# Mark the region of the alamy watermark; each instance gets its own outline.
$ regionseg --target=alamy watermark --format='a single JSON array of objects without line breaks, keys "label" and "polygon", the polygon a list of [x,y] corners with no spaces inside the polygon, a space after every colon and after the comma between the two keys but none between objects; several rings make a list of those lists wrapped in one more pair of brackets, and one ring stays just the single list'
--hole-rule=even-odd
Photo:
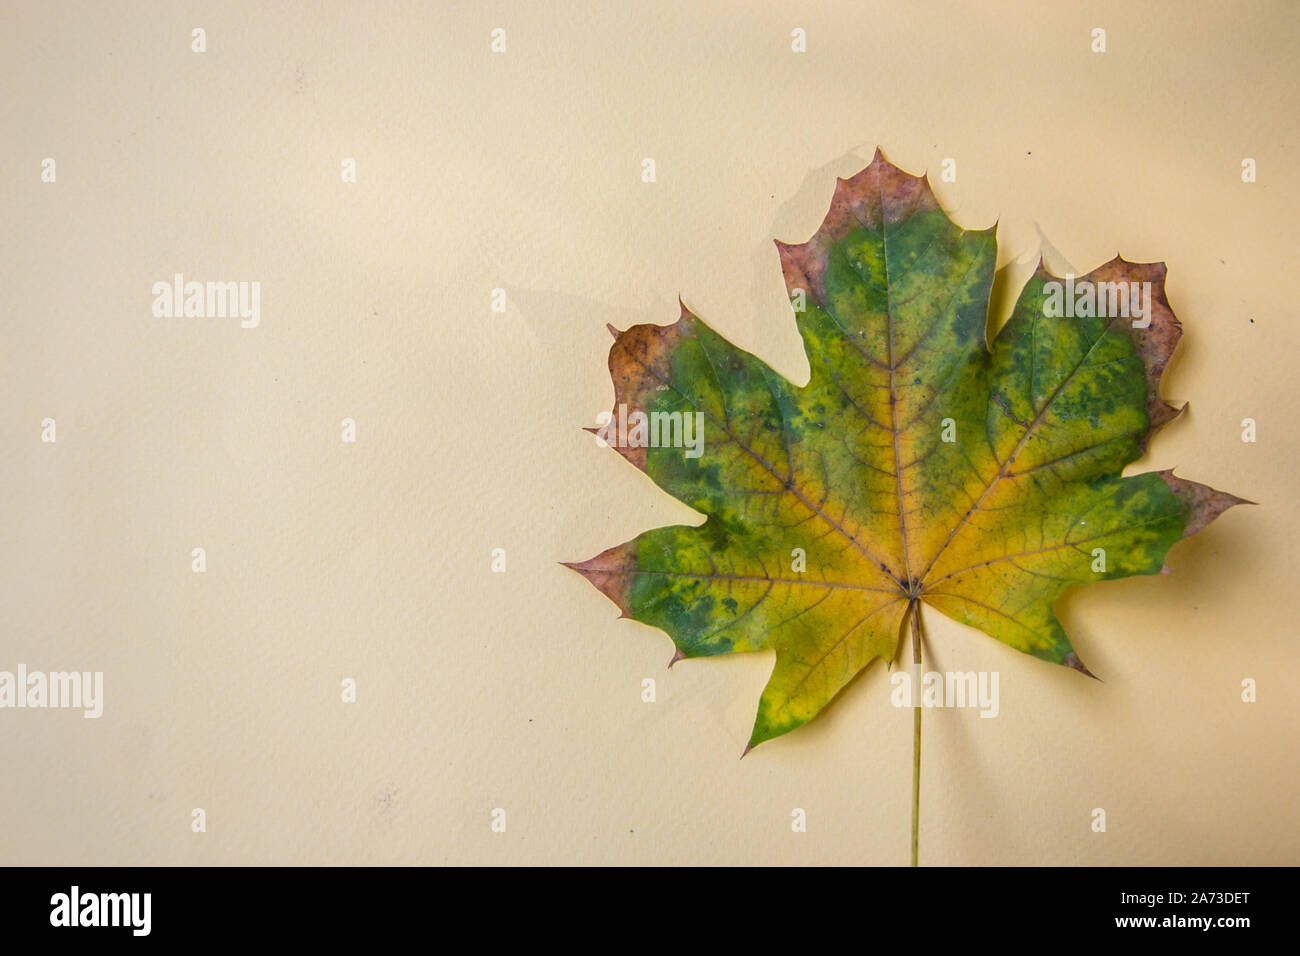
[{"label": "alamy watermark", "polygon": [[891,674],[891,702],[895,707],[906,708],[914,707],[941,708],[945,707],[978,708],[982,718],[995,718],[1000,711],[999,690],[999,672],[927,672],[921,677],[919,699],[913,698],[913,675],[905,670]]},{"label": "alamy watermark", "polygon": [[596,419],[598,426],[595,435],[602,448],[612,446],[624,448],[667,447],[684,448],[686,458],[699,458],[703,453],[704,412],[687,413],[654,411],[648,414],[640,409],[629,412],[626,404],[619,404],[616,417],[612,412],[601,412]]},{"label": "alamy watermark", "polygon": [[25,664],[19,664],[16,672],[0,671],[0,708],[65,709],[82,709],[84,719],[98,719],[103,714],[103,672],[58,672],[28,671]]},{"label": "alamy watermark", "polygon": [[158,318],[192,317],[197,318],[239,318],[242,329],[257,328],[260,323],[260,282],[256,281],[185,281],[183,274],[176,273],[171,281],[161,280],[154,283],[151,290],[154,297],[151,313]]},{"label": "alamy watermark", "polygon": [[1043,303],[1044,316],[1050,318],[1091,318],[1131,318],[1133,328],[1145,329],[1151,325],[1151,282],[1096,282],[1086,279],[1076,280],[1074,274],[1067,274],[1064,281],[1052,280],[1044,283],[1045,299]]},{"label": "alamy watermark", "polygon": [[151,931],[151,892],[98,893],[84,892],[75,883],[67,893],[57,893],[50,897],[51,910],[49,920],[52,927],[115,927],[130,928],[134,937],[148,936]]}]

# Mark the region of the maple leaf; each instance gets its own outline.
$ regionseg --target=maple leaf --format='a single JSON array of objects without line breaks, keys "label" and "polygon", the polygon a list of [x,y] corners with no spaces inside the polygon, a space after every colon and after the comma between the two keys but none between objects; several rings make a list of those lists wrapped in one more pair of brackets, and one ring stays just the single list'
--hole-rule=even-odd
[{"label": "maple leaf", "polygon": [[[904,173],[877,153],[869,167],[837,185],[826,220],[808,243],[776,245],[811,370],[808,384],[799,387],[719,335],[683,306],[677,323],[618,331],[608,360],[616,391],[613,425],[634,423],[632,436],[604,429],[612,445],[667,492],[708,516],[702,525],[657,528],[573,567],[630,617],[665,630],[678,648],[672,660],[772,649],[777,660],[760,700],[749,748],[792,730],[811,719],[870,662],[894,659],[909,612],[920,601],[1027,654],[1086,673],[1052,606],[1073,585],[1162,571],[1169,548],[1242,499],[1161,471],[1122,477],[1122,468],[1142,455],[1153,433],[1179,413],[1158,393],[1161,375],[1182,332],[1165,295],[1165,266],[1114,260],[1064,286],[1040,264],[990,346],[987,341],[988,304],[996,262],[995,230],[962,230],[941,210],[925,178]],[[667,432],[701,422],[699,451],[647,439],[647,421]]]}]

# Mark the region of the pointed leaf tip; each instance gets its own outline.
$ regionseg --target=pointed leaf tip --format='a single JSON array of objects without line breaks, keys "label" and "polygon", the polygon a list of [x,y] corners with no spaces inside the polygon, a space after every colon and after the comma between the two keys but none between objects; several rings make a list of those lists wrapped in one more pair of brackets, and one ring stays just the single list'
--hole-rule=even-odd
[{"label": "pointed leaf tip", "polygon": [[1256,503],[1229,493],[1219,491],[1209,486],[1175,476],[1171,469],[1155,472],[1176,496],[1183,501],[1187,509],[1183,537],[1187,537],[1202,529],[1229,508],[1242,504]]},{"label": "pointed leaf tip", "polygon": [[1064,665],[1100,682],[1102,681],[1084,665],[1075,652],[1071,651],[1062,662]]},{"label": "pointed leaf tip", "polygon": [[628,601],[628,592],[630,576],[635,566],[634,550],[625,545],[612,548],[586,561],[570,563],[562,562],[572,570],[580,574],[618,607],[622,618],[633,617]]}]

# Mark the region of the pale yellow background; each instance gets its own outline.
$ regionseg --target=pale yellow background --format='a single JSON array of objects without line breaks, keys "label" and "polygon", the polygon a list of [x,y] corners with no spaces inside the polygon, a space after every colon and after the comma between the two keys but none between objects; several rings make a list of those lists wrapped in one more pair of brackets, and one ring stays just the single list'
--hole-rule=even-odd
[{"label": "pale yellow background", "polygon": [[[561,567],[659,524],[699,520],[578,428],[611,404],[605,323],[672,322],[677,294],[718,329],[798,380],[807,373],[771,240],[804,241],[821,221],[836,177],[858,171],[878,144],[907,171],[930,171],[942,202],[964,227],[1000,222],[1000,257],[1013,288],[1046,239],[1052,265],[1086,271],[1114,255],[1169,263],[1169,295],[1187,330],[1164,391],[1191,410],[1158,438],[1146,462],[1254,499],[1172,551],[1173,576],[1115,582],[1070,595],[1060,613],[1100,684],[1029,658],[930,613],[929,659],[939,669],[1000,672],[1001,716],[929,711],[924,722],[923,863],[1300,863],[1296,421],[1297,77],[1300,7],[1291,3],[899,3],[6,4],[0,23],[3,370],[0,376],[0,668],[103,670],[107,709],[98,722],[67,711],[0,711],[0,863],[906,863],[912,715],[890,706],[886,671],[874,666],[813,724],[738,761],[772,659],[758,655],[666,666],[672,647],[663,633],[626,620],[581,578]],[[193,279],[261,281],[263,323],[152,317],[151,284],[178,271]],[[190,572],[191,548],[207,548],[208,573]],[[508,53],[490,53],[489,31],[507,29]],[[57,419],[57,445],[40,443],[42,418]],[[341,183],[342,158],[356,158],[359,184]],[[57,159],[57,184],[39,182],[42,158]],[[359,442],[340,443],[342,418],[358,421]],[[488,311],[496,286],[510,295],[505,316]],[[1259,703],[1239,701],[1245,677],[1259,681]],[[937,181],[943,157],[957,160],[957,182]],[[489,572],[494,547],[507,549],[508,573]],[[1245,156],[1258,160],[1258,183],[1239,181]],[[1090,832],[1092,808],[1108,811],[1108,833]],[[190,832],[192,808],[207,810],[208,833]],[[207,29],[207,53],[189,51],[194,26]],[[1108,53],[1089,51],[1095,26],[1107,29]],[[1239,440],[1246,416],[1258,420],[1258,444]],[[508,832],[489,831],[494,807],[508,810]],[[643,678],[658,681],[658,703],[640,702]],[[657,160],[658,182],[640,182],[642,158]],[[807,30],[808,53],[790,52],[793,28]],[[359,702],[339,701],[346,677],[358,680]],[[794,807],[808,812],[808,833],[790,832]]]}]

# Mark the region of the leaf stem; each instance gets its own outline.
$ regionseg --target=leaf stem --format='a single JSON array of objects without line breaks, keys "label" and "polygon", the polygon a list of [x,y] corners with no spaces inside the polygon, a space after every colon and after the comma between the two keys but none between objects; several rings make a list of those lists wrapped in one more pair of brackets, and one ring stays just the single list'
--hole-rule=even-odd
[{"label": "leaf stem", "polygon": [[911,834],[911,867],[918,867],[921,754],[921,731],[922,713],[920,687],[921,679],[920,667],[922,660],[922,635],[920,619],[920,600],[913,598],[910,605],[911,615],[914,673],[913,700],[914,704],[913,737],[912,813]]}]

